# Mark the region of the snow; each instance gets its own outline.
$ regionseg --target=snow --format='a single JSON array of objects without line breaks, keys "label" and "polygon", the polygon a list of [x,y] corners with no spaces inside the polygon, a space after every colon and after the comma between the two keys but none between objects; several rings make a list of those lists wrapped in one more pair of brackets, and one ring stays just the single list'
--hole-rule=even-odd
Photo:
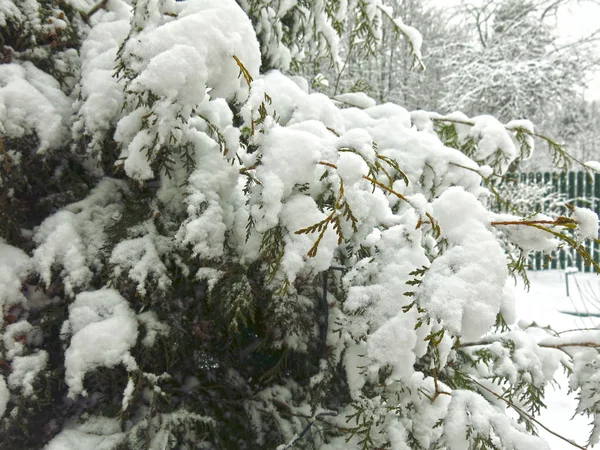
[{"label": "snow", "polygon": [[98,367],[113,367],[121,363],[129,370],[135,369],[136,365],[129,351],[135,345],[138,334],[138,325],[134,314],[129,307],[126,300],[116,291],[111,289],[104,289],[96,291],[80,293],[69,307],[69,319],[64,324],[61,333],[65,338],[69,339],[69,345],[65,353],[66,383],[69,388],[69,396],[74,397],[80,394],[87,395],[83,387],[84,378],[86,373]]},{"label": "snow", "polygon": [[148,282],[153,281],[159,289],[164,291],[172,282],[167,274],[167,269],[161,258],[168,250],[173,243],[172,239],[159,235],[151,222],[147,222],[145,226],[141,226],[138,232],[143,236],[122,240],[113,250],[109,262],[114,265],[113,274],[117,277],[126,274],[128,278],[136,283],[138,293],[142,296],[146,295]]},{"label": "snow", "polygon": [[476,123],[471,130],[470,136],[478,140],[478,146],[474,158],[477,161],[486,161],[491,157],[498,152],[500,153],[501,163],[505,171],[509,164],[518,156],[518,152],[515,143],[503,125],[495,118],[491,116],[478,116],[472,120]]},{"label": "snow", "polygon": [[68,425],[43,448],[46,450],[68,450],[83,449],[110,450],[116,447],[123,439],[125,435],[121,431],[121,425],[119,419],[99,416],[92,416],[84,422],[80,424],[75,422]]},{"label": "snow", "polygon": [[92,154],[100,152],[102,143],[110,129],[115,126],[116,122],[124,101],[123,88],[123,83],[113,76],[114,68],[114,63],[120,43],[124,40],[130,30],[130,11],[128,5],[118,0],[112,0],[105,5],[106,12],[100,11],[93,18],[100,17],[82,44],[81,49],[81,78],[79,98],[74,104],[77,114],[73,127],[73,135],[76,139],[85,136],[90,140],[86,151]]},{"label": "snow", "polygon": [[376,106],[376,101],[363,92],[358,92],[354,93],[350,92],[348,93],[339,94],[333,97],[334,99],[347,105],[352,106],[359,108],[364,109]]},{"label": "snow", "polygon": [[[26,278],[33,268],[33,263],[27,254],[21,250],[10,245],[6,244],[4,240],[0,237],[0,310],[8,311],[14,305],[26,303],[26,299],[22,292],[21,287]],[[5,319],[5,314],[0,315],[0,327]]]},{"label": "snow", "polygon": [[318,176],[317,169],[317,164],[321,159],[323,144],[321,139],[313,133],[299,129],[275,126],[266,137],[263,144],[265,148],[262,159],[262,165],[256,170],[256,176],[262,185],[262,205],[256,205],[252,208],[251,213],[255,221],[257,230],[264,231],[273,227],[277,222],[283,206],[282,200],[291,194],[294,185],[310,178],[316,180]]},{"label": "snow", "polygon": [[369,168],[362,157],[353,153],[341,153],[337,162],[337,172],[343,181],[348,184],[355,183],[359,181],[368,174]]},{"label": "snow", "polygon": [[506,129],[519,130],[525,130],[524,136],[527,147],[528,152],[522,156],[524,160],[529,158],[533,155],[535,147],[535,142],[533,134],[535,133],[535,128],[532,122],[528,120],[523,119],[509,121],[506,125]]},{"label": "snow", "polygon": [[127,410],[128,407],[135,389],[135,384],[131,378],[129,378],[125,389],[123,394],[122,405],[122,409],[123,411]]},{"label": "snow", "polygon": [[[270,116],[276,113],[281,125],[287,125],[292,115],[300,101],[306,96],[307,92],[299,87],[290,77],[285,76],[277,70],[273,70],[261,75],[258,79],[252,81],[250,93],[248,100],[243,106],[241,114],[244,118],[246,122],[250,122],[252,117],[256,121],[259,117],[258,108],[264,103]],[[265,102],[265,94],[269,96],[271,100],[270,102]]]},{"label": "snow", "polygon": [[123,208],[121,201],[123,192],[128,190],[124,182],[108,178],[103,178],[86,199],[68,206],[45,220],[40,226],[35,229],[34,240],[38,245],[33,254],[33,259],[44,283],[48,287],[52,281],[52,270],[62,266],[61,274],[64,280],[66,294],[72,296],[77,288],[84,287],[89,283],[93,274],[89,267],[98,267],[102,248],[107,238],[106,227],[113,222],[115,217],[119,217]]},{"label": "snow", "polygon": [[[511,223],[507,225],[497,225],[496,228],[507,235],[509,240],[525,251],[540,251],[549,252],[558,246],[558,239],[548,232],[535,227],[518,224],[524,220],[520,217],[509,214],[490,214],[492,223]],[[553,221],[552,217],[542,214],[536,214],[527,219],[533,221]],[[544,225],[548,227],[552,230],[552,226]]]},{"label": "snow", "polygon": [[0,26],[5,26],[7,19],[14,18],[12,17],[22,19],[22,15],[21,13],[14,3],[10,2],[2,2],[0,5]]},{"label": "snow", "polygon": [[301,122],[312,121],[318,122],[338,135],[344,134],[345,130],[344,121],[340,110],[335,105],[331,99],[325,95],[320,93],[313,93],[303,98],[297,106],[288,125],[303,123]]},{"label": "snow", "polygon": [[60,147],[68,139],[71,111],[71,102],[61,90],[59,84],[54,78],[38,69],[30,61],[21,64],[14,63],[0,65],[0,132],[11,138],[18,138],[29,135],[35,134],[39,140],[38,154]]},{"label": "snow", "polygon": [[4,377],[0,374],[0,418],[2,418],[3,417],[7,407],[8,402],[10,398],[10,394],[5,381]]},{"label": "snow", "polygon": [[596,161],[587,161],[586,163],[585,161],[585,166],[588,167],[593,170],[596,171],[600,172],[600,162]]},{"label": "snow", "polygon": [[503,290],[508,274],[504,258],[504,252],[494,235],[487,227],[487,212],[483,206],[473,195],[466,192],[461,188],[456,187],[447,189],[433,204],[433,216],[437,219],[443,234],[448,240],[450,247],[446,252],[433,261],[426,277],[423,281],[419,298],[420,303],[434,317],[441,320],[446,329],[468,340],[476,340],[489,330],[494,323],[501,306]]},{"label": "snow", "polygon": [[412,52],[418,60],[422,60],[421,48],[423,43],[423,38],[420,32],[415,28],[411,26],[404,24],[401,18],[395,18],[394,22],[401,32],[409,41],[411,46]]},{"label": "snow", "polygon": [[144,346],[149,347],[153,346],[158,336],[161,335],[165,336],[168,335],[170,328],[167,324],[160,322],[155,312],[151,311],[146,311],[137,315],[138,320],[145,328],[145,335],[141,342]]},{"label": "snow", "polygon": [[599,227],[597,214],[593,211],[587,208],[574,207],[572,215],[573,219],[578,223],[578,235],[581,240],[590,239],[598,239],[598,229]]},{"label": "snow", "polygon": [[39,372],[44,369],[48,361],[48,353],[42,349],[40,352],[25,356],[15,356],[11,364],[12,368],[12,371],[8,378],[8,385],[11,390],[21,389],[22,396],[29,397],[33,395],[33,383]]},{"label": "snow", "polygon": [[[171,7],[177,9],[176,18],[158,11],[148,13],[148,17],[137,17],[136,20],[152,22],[152,26],[146,26],[135,37],[127,40],[123,50],[123,76],[129,78],[130,88],[127,92],[126,100],[129,105],[129,113],[118,122],[115,139],[121,146],[121,161],[127,175],[138,181],[149,180],[155,176],[152,164],[156,158],[158,148],[176,142],[181,146],[193,144],[198,138],[198,131],[194,129],[195,118],[202,118],[202,111],[194,111],[208,98],[242,102],[248,98],[250,79],[258,77],[261,58],[258,44],[251,22],[234,0],[209,0],[203,1],[172,3]],[[153,102],[139,101],[151,94],[156,98]],[[247,76],[241,76],[239,63],[244,67]],[[230,130],[227,143],[233,143]],[[175,74],[172,70],[175,62],[178,68]]]},{"label": "snow", "polygon": [[4,354],[8,360],[12,360],[14,357],[23,355],[25,351],[27,343],[27,335],[33,330],[33,326],[28,322],[24,320],[7,325],[3,334]]},{"label": "snow", "polygon": [[[528,293],[521,284],[515,288],[517,313],[524,327],[534,322],[540,327],[551,326],[555,331],[562,332],[561,338],[570,335],[569,330],[584,328],[597,328],[598,322],[596,318],[579,317],[565,312],[577,312],[584,313],[591,308],[591,312],[595,311],[594,303],[589,301],[588,290],[592,289],[596,294],[600,294],[598,276],[592,273],[569,274],[570,298],[566,294],[564,271],[553,270],[527,273],[532,284]],[[547,387],[544,403],[548,406],[542,412],[538,420],[549,428],[581,445],[585,444],[590,431],[590,419],[582,415],[573,416],[578,406],[577,401],[572,394],[568,395],[569,383],[564,373],[559,370],[556,374],[557,385]],[[562,450],[573,449],[571,445],[540,428],[540,435],[549,443],[552,450]],[[582,361],[591,361],[584,355],[586,349],[580,349]]]},{"label": "snow", "polygon": [[[558,243],[549,232],[521,225],[519,216],[491,214],[481,202],[489,195],[481,179],[503,174],[519,154],[517,132],[534,129],[526,120],[503,124],[489,115],[469,118],[458,112],[445,116],[376,102],[364,94],[346,93],[333,100],[321,93],[310,93],[306,83],[274,71],[259,76],[261,57],[252,23],[234,0],[173,1],[139,0],[132,9],[124,1],[112,0],[92,18],[91,30],[81,49],[81,84],[69,99],[29,63],[0,66],[0,131],[12,137],[36,134],[41,152],[59,148],[73,136],[72,150],[87,152],[86,168],[98,173],[99,183],[85,199],[58,210],[33,230],[33,257],[0,241],[0,303],[28,307],[21,284],[34,273],[46,287],[63,286],[69,313],[61,334],[65,350],[65,379],[70,399],[88,395],[84,378],[98,368],[123,365],[129,374],[119,406],[132,410],[125,427],[142,426],[145,406],[138,404],[133,373],[139,369],[132,352],[140,337],[144,352],[156,351],[157,337],[169,335],[168,318],[150,311],[137,313],[175,286],[174,270],[210,289],[232,276],[226,267],[260,268],[278,320],[268,332],[274,346],[306,353],[320,326],[299,321],[318,305],[320,296],[306,285],[334,265],[343,264],[347,271],[337,274],[335,294],[327,293],[329,317],[326,339],[329,358],[322,358],[309,386],[318,392],[343,364],[354,405],[341,405],[331,429],[346,427],[356,403],[373,419],[374,446],[384,447],[388,438],[398,448],[408,448],[409,431],[422,448],[446,444],[454,449],[469,448],[478,432],[509,448],[548,448],[540,440],[525,433],[493,395],[451,388],[442,382],[457,365],[492,390],[494,377],[516,385],[522,381],[543,388],[569,353],[556,350],[554,337],[516,313],[505,253],[496,229],[524,250],[552,250]],[[1,339],[12,372],[0,380],[0,411],[5,412],[9,394],[33,395],[33,385],[48,363],[48,354],[39,348],[42,332],[24,319],[6,326]],[[272,411],[282,437],[300,437],[301,416],[318,414],[299,385],[283,380],[252,395]],[[115,446],[124,436],[111,419],[84,416],[85,425],[70,423],[46,448]],[[162,415],[148,447],[157,449],[170,443],[170,428],[190,419],[209,424],[211,420],[179,410]],[[573,386],[590,393],[578,409],[585,412],[594,407],[595,372],[584,365],[592,356],[575,353]],[[306,28],[307,47],[317,53],[338,40],[326,17],[318,14]],[[105,178],[93,167],[112,130],[120,153],[114,169],[129,182]],[[263,41],[282,31],[271,25],[276,15],[305,7],[290,0],[262,10],[256,26]],[[581,239],[597,236],[598,218],[586,209],[573,210]],[[263,58],[287,65],[296,48],[271,47]],[[416,30],[396,21],[420,59],[421,36]],[[489,364],[460,362],[485,346],[493,358]],[[459,141],[445,144],[436,135],[439,125],[454,127]],[[157,384],[164,376],[142,373],[155,395],[166,395]],[[366,14],[375,20],[383,10],[378,0],[365,2]],[[282,418],[269,400],[288,403],[292,419]],[[513,330],[490,332],[501,312]],[[125,284],[137,290],[127,299],[111,287]],[[140,215],[132,206],[140,189],[146,195]],[[178,298],[168,298],[169,307],[180,308]],[[390,403],[397,398],[397,414],[390,414]],[[118,79],[110,76],[116,56]],[[564,340],[574,342],[583,335],[574,333]],[[469,155],[449,146],[467,146]],[[255,280],[243,280],[254,293]],[[323,432],[324,440],[342,440]],[[553,220],[540,214],[530,220]],[[525,402],[516,392],[514,405]]]},{"label": "snow", "polygon": [[221,156],[215,157],[219,152],[218,147],[213,140],[198,132],[197,139],[193,141],[197,149],[202,149],[197,156],[196,168],[187,179],[188,184],[185,199],[187,218],[181,225],[175,237],[177,244],[184,246],[191,245],[194,254],[204,258],[214,258],[222,255],[224,251],[226,238],[226,232],[233,220],[233,205],[235,201],[235,189],[237,185],[239,173],[238,169]]},{"label": "snow", "polygon": [[452,449],[465,450],[472,448],[468,437],[471,433],[475,437],[479,432],[484,436],[489,436],[492,429],[501,443],[502,448],[509,448],[517,450],[550,450],[549,446],[539,438],[526,433],[523,426],[519,432],[515,423],[509,419],[502,410],[491,405],[481,396],[470,391],[453,391],[452,400],[448,408],[448,414],[444,421],[444,437]]},{"label": "snow", "polygon": [[[260,52],[253,28],[248,18],[233,0],[209,0],[184,3],[175,20],[160,23],[162,18],[150,18],[160,26],[148,27],[133,40],[129,40],[125,48],[125,54],[133,58],[132,69],[141,74],[135,82],[152,79],[151,73],[158,77],[152,86],[157,86],[162,83],[161,91],[179,91],[183,89],[194,89],[192,98],[186,99],[191,103],[198,103],[204,93],[202,86],[206,85],[212,97],[243,100],[247,97],[248,87],[243,77],[238,77],[239,68],[232,56],[237,57],[253,77],[257,77],[260,64]],[[164,64],[177,58],[183,50],[185,54],[185,78],[182,73],[174,77],[170,65],[160,69]],[[186,86],[186,77],[191,82],[201,83],[199,86]],[[211,68],[210,73],[205,72],[207,67]],[[206,84],[201,82],[206,78]]]},{"label": "snow", "polygon": [[[185,100],[195,103],[200,103],[205,95],[205,90],[208,74],[205,62],[194,48],[188,45],[175,44],[170,50],[159,54],[152,58],[148,65],[134,81],[133,88],[142,92],[147,89],[159,96],[174,100]],[[177,65],[177,71],[172,70]]]},{"label": "snow", "polygon": [[493,169],[489,166],[488,165],[480,166],[478,170],[477,168],[478,173],[483,177],[481,178],[489,178],[493,173]]},{"label": "snow", "polygon": [[368,341],[368,356],[382,365],[389,365],[393,368],[392,379],[404,381],[410,379],[414,371],[413,366],[416,360],[414,349],[417,343],[417,336],[414,332],[414,324],[416,321],[416,310],[409,313],[397,316],[388,321],[375,332]]}]

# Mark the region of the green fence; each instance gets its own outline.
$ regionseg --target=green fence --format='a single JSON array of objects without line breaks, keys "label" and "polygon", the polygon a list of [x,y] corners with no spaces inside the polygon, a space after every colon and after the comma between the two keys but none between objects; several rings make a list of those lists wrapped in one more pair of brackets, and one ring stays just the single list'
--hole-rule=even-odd
[{"label": "green fence", "polygon": [[[556,173],[546,172],[544,173],[524,173],[512,175],[513,178],[519,177],[521,182],[548,188],[550,192],[561,196],[560,204],[568,203],[575,206],[588,207],[600,215],[600,174],[591,175],[585,172]],[[536,270],[555,269],[564,269],[568,267],[575,267],[582,271],[589,272],[594,271],[593,267],[585,265],[581,257],[571,249],[564,249],[553,253],[550,258],[539,251],[530,256],[530,269]],[[538,199],[533,201],[536,205],[529,205],[536,211],[566,214],[566,207],[558,208],[549,200]],[[596,243],[586,242],[585,247],[595,261],[600,263],[600,245]]]}]

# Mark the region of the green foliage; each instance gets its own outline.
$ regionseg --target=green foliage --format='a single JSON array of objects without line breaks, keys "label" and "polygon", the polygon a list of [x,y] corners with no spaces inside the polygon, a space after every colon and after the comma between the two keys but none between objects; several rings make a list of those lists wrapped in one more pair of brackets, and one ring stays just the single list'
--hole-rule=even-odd
[{"label": "green foliage", "polygon": [[229,324],[230,329],[237,334],[242,329],[255,322],[256,316],[256,302],[247,274],[249,268],[239,265],[231,265],[226,271],[217,283],[214,288],[210,290],[209,301],[218,306],[224,309],[225,318]]}]

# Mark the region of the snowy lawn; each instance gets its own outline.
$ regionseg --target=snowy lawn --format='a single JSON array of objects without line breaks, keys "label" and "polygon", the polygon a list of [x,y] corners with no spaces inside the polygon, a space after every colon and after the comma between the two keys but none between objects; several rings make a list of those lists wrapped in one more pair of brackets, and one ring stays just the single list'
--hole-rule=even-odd
[{"label": "snowy lawn", "polygon": [[[550,325],[556,332],[580,328],[597,327],[600,322],[600,317],[580,317],[564,313],[575,312],[600,314],[600,303],[595,305],[594,301],[600,302],[600,277],[590,273],[577,273],[569,276],[569,298],[566,294],[565,272],[554,270],[541,272],[529,272],[531,287],[529,292],[524,290],[521,282],[515,290],[517,298],[516,304],[518,316],[521,320],[530,321],[534,320],[540,325]],[[549,387],[546,398],[547,410],[541,414],[539,419],[545,426],[574,441],[584,447],[588,439],[591,419],[583,416],[572,418],[576,407],[576,401],[573,396],[567,396],[568,384],[565,376],[561,374],[559,378],[560,388]],[[553,450],[572,449],[577,448],[541,429],[540,433],[549,443]],[[599,444],[593,448],[600,448]]]}]

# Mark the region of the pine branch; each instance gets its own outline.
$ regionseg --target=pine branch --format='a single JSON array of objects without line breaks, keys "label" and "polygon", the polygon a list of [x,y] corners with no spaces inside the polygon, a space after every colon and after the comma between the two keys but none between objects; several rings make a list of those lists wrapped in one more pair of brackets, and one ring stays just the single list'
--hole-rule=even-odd
[{"label": "pine branch", "polygon": [[[541,139],[547,143],[553,155],[553,162],[558,165],[562,166],[563,170],[566,170],[570,161],[574,162],[582,166],[587,171],[591,170],[585,163],[568,153],[564,150],[562,145],[545,135],[537,133],[522,127],[513,127],[503,126],[507,131],[524,134]],[[475,126],[475,122],[470,120],[466,120],[443,117],[430,117],[431,120],[436,123],[446,122],[471,126]]]}]

